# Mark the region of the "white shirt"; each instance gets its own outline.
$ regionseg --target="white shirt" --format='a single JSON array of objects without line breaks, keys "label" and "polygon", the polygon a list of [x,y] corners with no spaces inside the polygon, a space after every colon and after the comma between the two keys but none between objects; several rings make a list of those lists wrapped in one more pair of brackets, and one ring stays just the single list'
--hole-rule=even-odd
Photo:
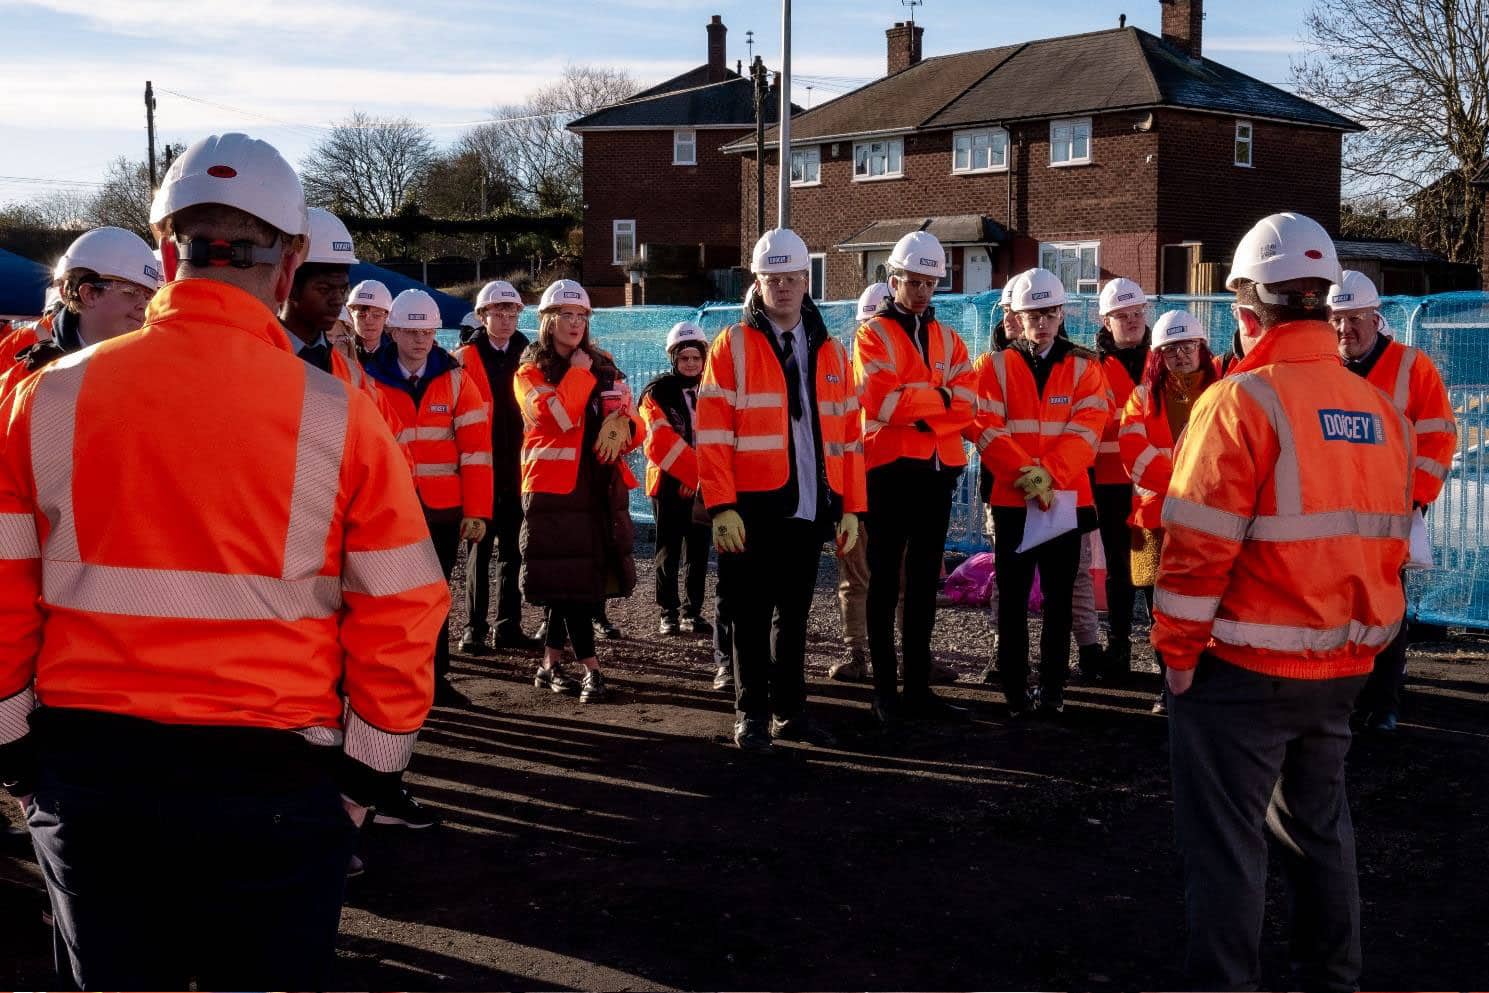
[{"label": "white shirt", "polygon": [[[815,520],[817,510],[818,482],[815,439],[811,414],[812,406],[811,388],[809,383],[810,371],[807,337],[802,321],[798,321],[795,327],[790,330],[793,336],[793,348],[799,371],[800,408],[803,416],[790,421],[795,451],[795,461],[798,490],[798,503],[793,518],[809,521]],[[784,332],[772,324],[778,350],[782,347]]]},{"label": "white shirt", "polygon": [[427,367],[427,360],[418,367],[417,370],[409,370],[399,359],[398,364],[406,379],[413,377],[422,378]]}]

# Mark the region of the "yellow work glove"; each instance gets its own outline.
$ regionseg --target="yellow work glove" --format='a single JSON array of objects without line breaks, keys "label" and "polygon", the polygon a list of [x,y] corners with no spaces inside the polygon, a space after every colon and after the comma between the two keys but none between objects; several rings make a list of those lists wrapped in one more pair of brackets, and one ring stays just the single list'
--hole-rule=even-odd
[{"label": "yellow work glove", "polygon": [[629,416],[622,410],[618,410],[610,415],[602,422],[595,445],[595,451],[602,463],[613,463],[619,457],[623,449],[629,433]]},{"label": "yellow work glove", "polygon": [[481,518],[467,517],[462,520],[460,528],[460,537],[464,540],[474,542],[481,542],[486,532],[486,522]]},{"label": "yellow work glove", "polygon": [[858,541],[860,532],[859,523],[856,514],[850,512],[842,515],[836,529],[836,540],[838,557],[845,557],[852,552]]},{"label": "yellow work glove", "polygon": [[1029,498],[1037,499],[1042,507],[1046,509],[1052,504],[1054,482],[1047,470],[1039,466],[1021,466],[1021,474],[1014,485]]},{"label": "yellow work glove", "polygon": [[739,553],[745,550],[745,530],[743,520],[735,510],[725,510],[713,517],[713,536],[716,550],[721,553],[728,552]]}]

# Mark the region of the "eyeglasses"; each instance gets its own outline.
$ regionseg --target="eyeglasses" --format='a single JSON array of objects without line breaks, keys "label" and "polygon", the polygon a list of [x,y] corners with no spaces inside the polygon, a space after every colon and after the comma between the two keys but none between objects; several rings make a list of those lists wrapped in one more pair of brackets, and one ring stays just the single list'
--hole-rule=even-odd
[{"label": "eyeglasses", "polygon": [[938,281],[929,279],[918,279],[911,277],[897,277],[897,281],[901,284],[915,290],[933,292],[938,285]]},{"label": "eyeglasses", "polygon": [[1168,352],[1198,352],[1201,343],[1197,340],[1187,340],[1164,345],[1161,351]]},{"label": "eyeglasses", "polygon": [[556,319],[560,321],[566,321],[572,323],[583,323],[589,321],[589,315],[581,312],[569,312],[559,311],[556,315]]},{"label": "eyeglasses", "polygon": [[771,287],[793,286],[805,282],[805,278],[800,273],[787,273],[785,274],[772,274],[761,276],[762,282]]},{"label": "eyeglasses", "polygon": [[403,334],[419,340],[434,338],[436,331],[432,329],[399,328],[398,331]]},{"label": "eyeglasses", "polygon": [[135,303],[147,302],[152,299],[156,291],[125,280],[101,278],[88,283],[106,292],[111,287],[117,288],[118,293],[126,297]]}]

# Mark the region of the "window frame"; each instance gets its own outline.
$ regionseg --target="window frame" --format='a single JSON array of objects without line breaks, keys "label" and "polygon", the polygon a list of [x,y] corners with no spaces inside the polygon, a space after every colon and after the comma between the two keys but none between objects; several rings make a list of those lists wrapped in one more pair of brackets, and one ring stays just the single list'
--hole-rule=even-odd
[{"label": "window frame", "polygon": [[[904,178],[904,140],[903,135],[853,142],[853,182],[871,182]],[[860,174],[858,166],[859,160],[859,148],[870,148],[880,144],[884,145],[885,172],[877,175],[870,174]],[[889,172],[889,164],[891,157],[890,150],[892,145],[898,145],[898,154],[899,166],[897,171]],[[868,161],[872,161],[873,152],[870,150]]]},{"label": "window frame", "polygon": [[[954,131],[952,137],[952,166],[951,171],[953,175],[972,175],[1004,172],[1008,171],[1008,157],[1009,135],[1006,129],[999,127],[989,128],[967,129]],[[988,135],[988,166],[977,168],[974,163],[976,144],[976,136]],[[957,166],[958,142],[965,137],[971,139],[968,148],[968,165],[962,169]],[[993,165],[993,152],[997,146],[996,141],[1001,136],[1001,164]]]},{"label": "window frame", "polygon": [[[673,166],[697,166],[698,133],[696,129],[687,128],[677,128],[672,131],[673,139]],[[683,159],[679,157],[679,147],[691,147],[691,159]],[[690,140],[684,141],[682,136],[690,136]]]},{"label": "window frame", "polygon": [[942,246],[945,260],[945,274],[938,282],[933,292],[942,293],[951,292],[953,287],[953,249]]},{"label": "window frame", "polygon": [[[790,187],[795,188],[817,186],[821,185],[821,145],[809,145],[798,148],[793,146],[790,153],[790,162],[791,174]],[[816,179],[806,179],[806,170],[804,166],[802,173],[804,178],[798,181],[795,177],[797,155],[803,156],[804,161],[809,154],[815,158],[816,174]]]},{"label": "window frame", "polygon": [[[1235,124],[1235,134],[1233,146],[1233,163],[1236,167],[1247,168],[1255,168],[1255,130],[1254,123],[1249,120],[1237,120]],[[1243,144],[1246,151],[1246,161],[1242,162],[1239,157]],[[1247,131],[1243,142],[1242,135],[1243,128]]]},{"label": "window frame", "polygon": [[[612,219],[612,264],[617,266],[625,264],[637,256],[637,234],[636,221],[632,219]],[[631,250],[629,254],[623,257],[619,253],[619,241],[621,234],[622,226],[629,226],[629,233],[631,241]]]},{"label": "window frame", "polygon": [[1095,273],[1092,278],[1081,278],[1078,270],[1074,288],[1067,287],[1067,292],[1097,294],[1100,288],[1101,241],[1097,240],[1080,241],[1043,242],[1039,243],[1039,260],[1040,266],[1060,276],[1060,252],[1073,250],[1076,254],[1075,260],[1079,266],[1082,262],[1082,253],[1088,249],[1093,253],[1092,267]]},{"label": "window frame", "polygon": [[[1055,119],[1050,121],[1049,140],[1049,164],[1051,168],[1064,168],[1091,164],[1093,160],[1093,144],[1092,117],[1082,117]],[[1068,126],[1071,135],[1067,141],[1070,153],[1068,159],[1056,160],[1055,154],[1057,143],[1057,129]],[[1086,152],[1084,157],[1077,158],[1074,154],[1078,130],[1083,127],[1085,132]]]},{"label": "window frame", "polygon": [[[808,253],[809,265],[808,269],[809,279],[808,295],[814,300],[821,300],[825,299],[827,273],[826,268],[826,253]],[[815,274],[820,263],[820,278]]]}]

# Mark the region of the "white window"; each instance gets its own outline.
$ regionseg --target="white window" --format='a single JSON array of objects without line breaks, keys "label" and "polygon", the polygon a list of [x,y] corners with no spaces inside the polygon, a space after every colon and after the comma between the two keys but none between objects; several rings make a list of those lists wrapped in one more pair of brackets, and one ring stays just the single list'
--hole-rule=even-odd
[{"label": "white window", "polygon": [[953,173],[974,173],[1006,170],[1008,135],[1005,130],[999,128],[956,132],[953,136]]},{"label": "white window", "polygon": [[945,274],[937,284],[935,292],[949,292],[952,288],[953,265],[951,249],[943,249],[945,260]]},{"label": "white window", "polygon": [[825,280],[826,276],[825,267],[826,254],[809,254],[810,272],[810,287],[809,292],[812,299],[817,300],[823,299],[825,295]]},{"label": "white window", "polygon": [[820,183],[820,146],[812,146],[807,148],[793,149],[791,153],[791,186],[816,185]]},{"label": "white window", "polygon": [[612,240],[613,250],[613,264],[622,265],[632,260],[636,254],[636,222],[632,220],[614,220]]},{"label": "white window", "polygon": [[674,154],[673,165],[696,165],[697,161],[696,153],[697,141],[696,131],[692,129],[676,129],[673,133]]},{"label": "white window", "polygon": [[1249,168],[1253,166],[1253,126],[1251,122],[1240,121],[1236,122],[1234,165]]},{"label": "white window", "polygon": [[1055,166],[1085,164],[1091,162],[1091,118],[1053,120],[1050,125],[1050,165]]},{"label": "white window", "polygon": [[865,252],[865,277],[867,282],[888,282],[887,267],[890,250]]},{"label": "white window", "polygon": [[1059,243],[1041,243],[1040,248],[1040,266],[1056,274],[1068,293],[1098,293],[1100,276],[1099,259],[1099,242],[1063,242]]},{"label": "white window", "polygon": [[863,180],[899,177],[903,175],[903,138],[894,138],[854,144],[854,180]]}]

